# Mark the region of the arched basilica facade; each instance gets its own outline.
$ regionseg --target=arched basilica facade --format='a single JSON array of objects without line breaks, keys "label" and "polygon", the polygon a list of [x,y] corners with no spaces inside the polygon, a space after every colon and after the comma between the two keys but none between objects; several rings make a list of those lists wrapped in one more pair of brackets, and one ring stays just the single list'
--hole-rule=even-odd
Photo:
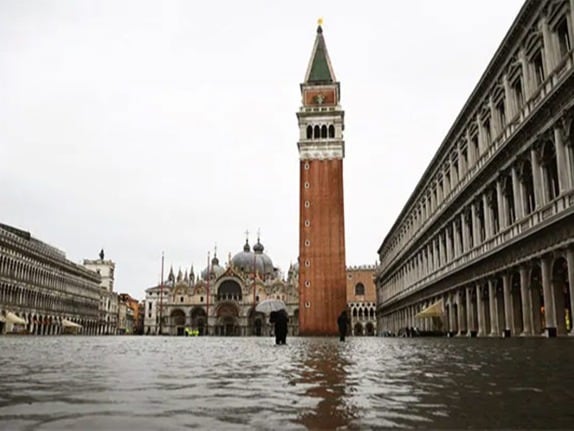
[{"label": "arched basilica facade", "polygon": [[144,324],[144,334],[183,335],[191,331],[199,335],[234,336],[248,336],[271,335],[273,329],[268,320],[268,316],[255,310],[256,305],[265,299],[272,298],[280,299],[286,304],[289,317],[289,335],[298,335],[298,270],[296,266],[290,267],[286,280],[274,265],[270,257],[264,253],[264,248],[258,239],[252,250],[247,240],[242,251],[231,258],[225,266],[221,266],[218,257],[214,256],[209,265],[196,277],[193,270],[175,275],[172,270],[164,287],[158,286],[146,290],[146,298]]}]

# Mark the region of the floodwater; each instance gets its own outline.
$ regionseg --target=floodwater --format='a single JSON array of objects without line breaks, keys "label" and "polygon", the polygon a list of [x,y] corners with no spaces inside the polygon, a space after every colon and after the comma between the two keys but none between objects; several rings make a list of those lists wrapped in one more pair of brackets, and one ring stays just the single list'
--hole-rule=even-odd
[{"label": "floodwater", "polygon": [[274,338],[165,337],[20,337],[0,336],[0,430],[173,430],[194,428],[214,430],[289,429],[383,429],[394,427],[427,429],[544,428],[572,429],[574,425],[574,339],[349,338],[344,344],[333,338],[288,338],[286,346],[274,346]]}]

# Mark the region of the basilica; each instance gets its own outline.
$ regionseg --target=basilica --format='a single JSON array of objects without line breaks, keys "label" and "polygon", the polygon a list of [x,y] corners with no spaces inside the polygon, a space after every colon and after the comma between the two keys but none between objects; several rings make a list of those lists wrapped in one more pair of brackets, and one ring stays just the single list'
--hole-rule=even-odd
[{"label": "basilica", "polygon": [[246,239],[243,249],[228,259],[227,263],[221,264],[215,252],[208,266],[196,276],[193,267],[183,273],[180,269],[177,274],[171,269],[165,282],[146,290],[144,325],[144,335],[233,335],[237,336],[270,335],[273,331],[266,315],[255,311],[257,304],[266,299],[273,298],[282,300],[286,305],[289,318],[289,335],[298,335],[298,265],[291,265],[285,278],[278,267],[274,266],[272,259],[264,251],[264,247],[259,238],[253,248]]}]

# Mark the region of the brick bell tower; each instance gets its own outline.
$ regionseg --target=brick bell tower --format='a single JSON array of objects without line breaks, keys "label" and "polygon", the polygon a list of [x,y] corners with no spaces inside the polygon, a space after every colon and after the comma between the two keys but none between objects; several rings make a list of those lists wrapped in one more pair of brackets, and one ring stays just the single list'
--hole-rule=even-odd
[{"label": "brick bell tower", "polygon": [[311,56],[304,81],[301,85],[302,104],[297,115],[300,133],[298,144],[300,163],[299,287],[299,335],[334,335],[338,333],[337,318],[341,311],[346,308],[346,281],[343,185],[344,129],[344,112],[339,104],[340,98],[340,84],[336,81],[325,43],[320,20]]}]

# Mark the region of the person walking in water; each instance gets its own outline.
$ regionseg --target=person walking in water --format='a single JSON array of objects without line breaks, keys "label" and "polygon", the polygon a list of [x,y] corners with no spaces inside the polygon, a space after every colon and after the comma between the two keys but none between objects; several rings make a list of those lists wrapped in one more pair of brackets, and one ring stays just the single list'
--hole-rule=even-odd
[{"label": "person walking in water", "polygon": [[347,333],[348,325],[348,319],[346,310],[343,310],[339,316],[337,320],[338,328],[339,329],[340,341],[345,341],[345,337]]},{"label": "person walking in water", "polygon": [[286,344],[286,338],[288,330],[288,323],[289,319],[286,311],[282,309],[277,311],[271,312],[270,317],[270,323],[274,323],[274,329],[276,344]]}]

